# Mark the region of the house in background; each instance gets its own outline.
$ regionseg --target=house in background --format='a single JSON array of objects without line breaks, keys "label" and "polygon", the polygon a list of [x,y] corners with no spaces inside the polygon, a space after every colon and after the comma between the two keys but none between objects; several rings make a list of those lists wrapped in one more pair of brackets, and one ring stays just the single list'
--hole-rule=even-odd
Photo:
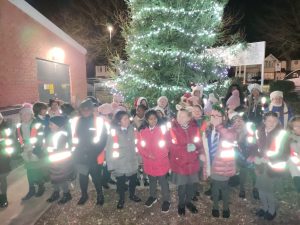
[{"label": "house in background", "polygon": [[[300,60],[282,61],[281,61],[271,54],[270,54],[265,58],[264,63],[264,80],[266,81],[279,80],[283,80],[287,74],[289,72],[297,70],[300,70]],[[246,83],[250,82],[250,83],[255,81],[255,79],[260,79],[261,73],[261,66],[259,65],[250,65],[252,66],[247,66],[246,73]],[[242,77],[244,72],[242,67],[241,73],[236,73],[237,78],[238,77]]]},{"label": "house in background", "polygon": [[76,103],[84,99],[87,93],[86,70],[86,50],[74,40],[54,24],[36,10],[24,0],[0,0],[0,50],[1,54],[0,67],[0,107],[6,107],[27,102],[43,101],[48,102],[49,98],[54,98],[56,97],[68,102]]}]

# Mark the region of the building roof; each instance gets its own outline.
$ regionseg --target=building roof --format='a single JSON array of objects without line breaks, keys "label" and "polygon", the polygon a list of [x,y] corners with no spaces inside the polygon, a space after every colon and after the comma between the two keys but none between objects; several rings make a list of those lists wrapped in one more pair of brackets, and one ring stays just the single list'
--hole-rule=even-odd
[{"label": "building roof", "polygon": [[278,61],[279,61],[273,54],[269,54],[265,59],[265,61],[275,61],[273,60]]},{"label": "building roof", "polygon": [[48,30],[50,31],[69,44],[80,52],[86,55],[87,51],[87,50],[67,34],[48,19],[29,4],[24,0],[9,0],[10,4],[11,3],[19,9],[29,16]]}]

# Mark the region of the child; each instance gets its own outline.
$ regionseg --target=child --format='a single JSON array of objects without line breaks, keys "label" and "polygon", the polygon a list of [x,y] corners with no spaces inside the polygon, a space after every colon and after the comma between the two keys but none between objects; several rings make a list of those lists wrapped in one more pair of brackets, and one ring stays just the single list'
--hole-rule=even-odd
[{"label": "child", "polygon": [[136,129],[139,130],[141,130],[139,129],[143,127],[142,126],[145,122],[145,113],[147,109],[145,105],[141,104],[142,105],[137,106],[136,110],[136,114],[134,118],[133,119],[133,123]]},{"label": "child", "polygon": [[223,218],[230,218],[229,201],[229,188],[228,181],[231,176],[235,175],[236,171],[235,167],[234,148],[234,143],[236,140],[236,133],[232,129],[228,129],[224,128],[223,124],[224,120],[224,111],[217,105],[213,105],[211,115],[211,122],[212,128],[211,132],[209,132],[207,137],[209,145],[209,154],[210,158],[205,161],[211,163],[211,172],[212,195],[213,202],[212,217],[219,217],[219,206],[218,202],[219,200],[220,194],[222,194],[223,206],[223,212],[222,214]]},{"label": "child", "polygon": [[252,191],[254,199],[258,199],[258,191],[255,187],[255,176],[254,167],[253,163],[249,161],[256,149],[256,139],[255,135],[256,129],[254,123],[250,122],[245,123],[243,116],[239,113],[235,113],[230,119],[230,123],[232,124],[232,128],[236,130],[237,136],[236,157],[239,170],[240,190],[239,197],[244,199],[246,197],[245,190],[245,185],[247,178],[248,172],[251,176],[251,183],[253,186],[253,191]]},{"label": "child", "polygon": [[178,215],[185,215],[185,206],[193,214],[197,213],[198,211],[195,205],[190,202],[194,196],[195,192],[193,184],[199,181],[198,175],[200,163],[199,160],[199,155],[202,150],[202,144],[201,139],[196,122],[192,118],[192,113],[185,108],[181,108],[178,112],[177,116],[177,120],[173,122],[172,127],[170,130],[170,135],[172,140],[172,144],[170,146],[170,164],[172,172],[172,181],[177,185],[179,202],[178,207]]},{"label": "child", "polygon": [[119,195],[119,200],[117,205],[117,209],[123,209],[124,207],[125,200],[126,180],[129,179],[129,197],[132,201],[140,203],[141,199],[135,195],[136,183],[138,166],[138,162],[137,153],[135,147],[135,134],[134,129],[132,125],[130,125],[129,114],[124,111],[120,111],[116,113],[116,114],[112,123],[112,128],[108,137],[106,148],[106,158],[108,169],[113,173],[117,180],[117,191]]},{"label": "child", "polygon": [[[22,153],[22,156],[25,162],[25,167],[27,171],[27,175],[29,186],[29,191],[26,195],[22,200],[25,201],[30,199],[34,196],[38,197],[42,196],[45,190],[44,183],[45,176],[43,168],[45,168],[45,163],[44,159],[45,153],[43,150],[42,145],[44,135],[43,128],[41,124],[36,122],[33,118],[33,113],[31,104],[24,104],[19,113],[21,123],[17,125],[17,132],[16,136]],[[38,185],[38,190],[36,193],[35,185]]]},{"label": "child", "polygon": [[[112,119],[113,111],[112,105],[108,103],[105,103],[98,107],[98,111],[100,115],[104,120],[104,122],[106,126],[107,132],[108,130],[109,132]],[[102,184],[105,189],[109,189],[109,187],[108,183],[113,184],[115,185],[116,183],[111,177],[111,173],[108,171],[106,162],[104,162],[105,157],[105,151],[103,151],[98,157],[98,164],[103,164],[103,180]]]},{"label": "child", "polygon": [[283,128],[286,128],[288,124],[288,121],[293,117],[293,113],[290,107],[284,102],[283,97],[283,92],[281,91],[273,91],[270,95],[271,102],[268,108],[266,108],[266,112],[270,111],[278,114],[278,118]]},{"label": "child", "polygon": [[50,131],[49,125],[49,121],[50,117],[47,113],[48,107],[45,103],[40,102],[36,102],[33,106],[33,109],[35,120],[40,123],[44,126],[44,135],[46,139]]},{"label": "child", "polygon": [[10,166],[10,157],[13,152],[14,152],[12,136],[12,131],[8,124],[4,119],[1,113],[0,114],[0,194],[0,208],[4,208],[8,207],[7,192],[7,177],[11,169]]},{"label": "child", "polygon": [[[73,168],[71,156],[71,152],[69,146],[68,140],[69,140],[68,134],[65,128],[66,122],[66,118],[62,116],[54,116],[50,118],[50,122],[49,126],[51,131],[47,140],[47,149],[49,154],[50,166],[50,176],[54,191],[51,196],[51,197],[46,200],[50,203],[59,199],[60,193],[59,193],[61,188],[63,192],[63,196],[58,202],[58,204],[64,204],[72,199],[69,188],[68,180],[71,179],[73,172]],[[58,156],[61,156],[60,159],[57,159]]]},{"label": "child", "polygon": [[162,96],[157,99],[157,109],[158,107],[162,109],[163,111],[164,116],[168,119],[170,119],[174,117],[173,113],[170,108],[169,103],[169,101],[167,97],[166,96]]},{"label": "child", "polygon": [[49,109],[48,113],[50,117],[55,116],[61,115],[60,105],[60,101],[57,99],[50,99],[49,101],[49,105],[50,109]]},{"label": "child", "polygon": [[157,189],[156,191],[157,180],[160,183],[162,192],[162,198],[163,202],[160,210],[164,213],[168,213],[170,206],[170,195],[169,186],[166,175],[168,174],[170,167],[168,155],[169,153],[169,147],[166,141],[167,130],[165,125],[159,126],[158,123],[159,118],[155,110],[150,110],[146,113],[145,117],[148,127],[140,131],[138,138],[138,149],[143,161],[144,167],[144,172],[149,176],[150,186],[150,196],[144,205],[149,208],[157,202]]},{"label": "child", "polygon": [[300,116],[294,116],[290,122],[289,127],[289,128],[292,134],[291,135],[290,140],[291,138],[290,149],[290,154],[291,154],[290,158],[288,162],[290,172],[292,176],[295,187],[298,194],[297,205],[298,203],[298,213],[296,214],[300,215]]},{"label": "child", "polygon": [[264,115],[263,121],[264,125],[258,130],[258,150],[257,155],[255,160],[256,174],[257,175],[256,182],[256,186],[258,189],[262,207],[256,214],[257,216],[262,217],[267,220],[273,220],[276,216],[276,201],[274,193],[274,186],[276,178],[280,173],[284,172],[288,155],[287,151],[285,151],[289,149],[285,146],[286,135],[286,131],[282,130],[277,114],[273,112],[269,112]]},{"label": "child", "polygon": [[249,93],[250,93],[246,100],[245,104],[247,108],[246,114],[248,120],[253,122],[257,125],[258,125],[262,122],[263,112],[263,108],[262,110],[263,104],[263,96],[262,92],[261,87],[259,84],[253,83],[255,84],[250,84],[248,87]]}]

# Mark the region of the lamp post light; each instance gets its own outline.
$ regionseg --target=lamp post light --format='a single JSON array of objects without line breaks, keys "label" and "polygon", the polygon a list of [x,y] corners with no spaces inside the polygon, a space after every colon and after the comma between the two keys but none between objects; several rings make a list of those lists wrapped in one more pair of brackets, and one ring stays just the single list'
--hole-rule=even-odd
[{"label": "lamp post light", "polygon": [[110,43],[111,41],[111,36],[113,28],[110,24],[108,27],[107,27],[109,32],[110,38]]}]

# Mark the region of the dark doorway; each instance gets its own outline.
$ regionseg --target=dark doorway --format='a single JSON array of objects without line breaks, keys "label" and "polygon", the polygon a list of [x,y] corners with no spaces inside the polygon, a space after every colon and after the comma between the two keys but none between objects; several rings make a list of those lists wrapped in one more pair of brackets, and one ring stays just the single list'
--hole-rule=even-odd
[{"label": "dark doorway", "polygon": [[51,61],[40,59],[37,58],[37,77],[38,81],[39,97],[40,101],[47,102],[52,98],[57,98],[66,102],[70,102],[70,84],[69,69],[69,65],[59,63]]}]

